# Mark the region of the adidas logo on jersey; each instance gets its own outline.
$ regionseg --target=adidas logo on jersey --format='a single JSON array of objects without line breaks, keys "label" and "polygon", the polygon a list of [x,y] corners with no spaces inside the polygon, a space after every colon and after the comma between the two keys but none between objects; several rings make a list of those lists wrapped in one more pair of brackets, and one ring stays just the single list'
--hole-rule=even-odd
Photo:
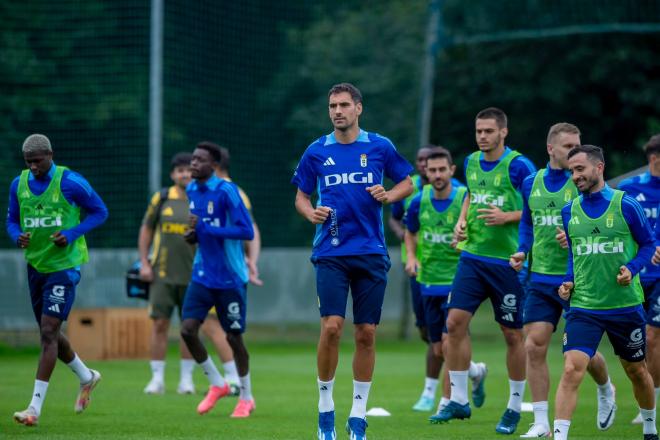
[{"label": "adidas logo on jersey", "polygon": [[547,208],[556,208],[556,203],[555,205],[554,201],[549,201],[551,202],[547,204]]},{"label": "adidas logo on jersey", "polygon": [[323,166],[329,166],[334,165],[336,164],[332,158],[333,157],[328,157],[324,163],[323,162]]},{"label": "adidas logo on jersey", "polygon": [[640,349],[631,357],[636,358],[638,358],[644,356],[644,353],[642,349]]},{"label": "adidas logo on jersey", "polygon": [[481,180],[478,184],[480,186],[486,186],[486,184],[485,180]]},{"label": "adidas logo on jersey", "polygon": [[54,304],[47,309],[50,311],[52,311],[57,313],[61,313],[60,309],[58,304]]},{"label": "adidas logo on jersey", "polygon": [[643,193],[639,193],[635,198],[637,201],[642,202],[646,201],[646,199]]},{"label": "adidas logo on jersey", "polygon": [[597,227],[595,227],[591,232],[591,234],[600,234],[601,232],[599,228]]}]

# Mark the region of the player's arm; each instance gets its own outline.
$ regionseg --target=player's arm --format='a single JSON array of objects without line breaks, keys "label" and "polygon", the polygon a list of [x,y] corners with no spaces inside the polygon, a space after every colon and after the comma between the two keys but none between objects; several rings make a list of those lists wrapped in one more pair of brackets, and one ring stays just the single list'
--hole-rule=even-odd
[{"label": "player's arm", "polygon": [[232,223],[230,226],[217,226],[207,222],[199,221],[195,221],[195,230],[198,238],[204,235],[208,235],[216,238],[242,240],[251,240],[255,237],[251,219],[247,210],[237,191],[234,187],[227,187],[223,196],[224,200],[218,200],[218,206],[226,205],[228,215]]},{"label": "player's arm", "polygon": [[311,197],[309,194],[305,193],[299,188],[297,191],[295,202],[295,206],[300,215],[309,221],[314,224],[321,224],[325,222],[331,212],[330,208],[322,206],[313,207],[311,201]]},{"label": "player's arm", "polygon": [[14,243],[20,248],[26,248],[29,246],[30,238],[30,233],[23,233],[20,221],[20,207],[18,202],[17,191],[20,178],[16,177],[10,186],[6,225],[6,230],[12,241]]},{"label": "player's arm", "polygon": [[417,257],[417,246],[418,232],[420,228],[419,217],[419,213],[422,195],[421,194],[413,199],[407,211],[404,219],[406,228],[404,234],[404,243],[407,253],[407,261],[405,267],[406,273],[410,276],[416,276],[420,266]]},{"label": "player's arm", "polygon": [[566,274],[558,291],[560,297],[565,300],[569,299],[574,286],[574,276],[573,259],[571,241],[568,232],[568,227],[571,215],[571,210],[572,202],[570,202],[563,207],[561,212],[563,228],[566,237],[568,253]]},{"label": "player's arm", "polygon": [[153,281],[153,271],[149,257],[150,248],[153,242],[154,233],[157,223],[159,214],[158,209],[160,202],[160,192],[156,192],[152,197],[146,211],[139,231],[138,240],[138,251],[140,262],[140,276],[142,280],[149,282]]},{"label": "player's arm", "polygon": [[622,285],[629,285],[633,277],[640,272],[643,267],[649,264],[655,252],[655,238],[642,207],[634,198],[624,195],[621,206],[624,217],[634,239],[638,243],[638,248],[636,256],[624,266],[621,267],[617,278],[617,282]]},{"label": "player's arm", "polygon": [[85,211],[86,215],[84,219],[76,226],[68,230],[59,231],[53,234],[53,240],[56,245],[63,246],[70,244],[93,229],[104,223],[108,217],[108,210],[101,198],[93,189],[86,179],[79,174],[69,171],[62,181],[62,191],[67,200],[80,207]]},{"label": "player's arm", "polygon": [[529,198],[535,175],[533,174],[524,179],[521,191],[523,202],[523,207],[521,215],[521,219],[519,225],[519,245],[516,253],[513,254],[510,258],[510,266],[519,272],[522,268],[525,260],[534,243],[533,226],[530,207],[529,209]]},{"label": "player's arm", "polygon": [[395,182],[395,186],[387,192],[381,184],[368,187],[366,189],[374,199],[384,204],[389,203],[393,203],[404,199],[413,193],[413,185],[412,180],[409,175],[414,169],[407,160],[400,155],[392,143],[386,139],[387,143],[384,165],[384,174]]},{"label": "player's arm", "polygon": [[404,201],[399,201],[391,204],[391,215],[388,220],[388,225],[392,231],[397,237],[401,241],[403,241],[405,229],[403,223],[402,219],[404,214]]},{"label": "player's arm", "polygon": [[[655,241],[656,249],[654,255],[652,259],[652,263],[655,265],[659,265],[660,263],[660,221],[656,221],[655,226],[654,232],[655,234]],[[658,211],[660,211],[660,204],[658,207]]]},{"label": "player's arm", "polygon": [[467,215],[469,207],[470,201],[470,196],[469,191],[466,191],[466,195],[464,199],[461,207],[461,211],[458,219],[454,228],[454,235],[451,246],[455,248],[458,242],[466,240],[467,236]]},{"label": "player's arm", "polygon": [[261,236],[259,228],[256,222],[253,221],[254,238],[252,240],[244,242],[246,259],[249,271],[249,282],[258,286],[263,286],[263,281],[259,278],[258,263],[261,250]]}]

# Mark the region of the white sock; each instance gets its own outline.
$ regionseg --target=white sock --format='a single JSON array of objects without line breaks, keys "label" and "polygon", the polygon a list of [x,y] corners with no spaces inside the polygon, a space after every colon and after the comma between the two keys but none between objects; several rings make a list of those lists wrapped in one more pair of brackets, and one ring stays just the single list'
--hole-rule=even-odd
[{"label": "white sock", "polygon": [[640,409],[640,414],[642,415],[643,425],[643,434],[657,434],[656,423],[656,409]]},{"label": "white sock", "polygon": [[196,363],[193,359],[180,359],[180,382],[192,382],[192,378],[194,367]]},{"label": "white sock", "polygon": [[538,402],[532,402],[534,417],[534,423],[537,424],[543,425],[549,428],[548,407],[548,401],[540,401]]},{"label": "white sock", "polygon": [[553,434],[554,440],[568,440],[568,433],[570,426],[571,422],[570,420],[554,419],[554,425]]},{"label": "white sock", "polygon": [[441,399],[438,406],[438,410],[441,410],[439,409],[443,408],[449,404],[450,401],[451,400],[445,397],[441,397]]},{"label": "white sock", "polygon": [[468,370],[462,371],[453,371],[449,371],[451,390],[451,395],[450,400],[462,405],[468,404],[468,397],[467,393],[468,387]]},{"label": "white sock", "polygon": [[356,417],[364,419],[366,418],[366,412],[367,402],[371,384],[371,382],[362,382],[353,380],[354,389],[353,394],[353,402],[351,410],[349,417]]},{"label": "white sock", "polygon": [[222,376],[219,372],[216,366],[210,357],[207,357],[207,359],[199,364],[202,369],[204,373],[207,377],[211,385],[221,387],[225,385],[225,381]]},{"label": "white sock", "polygon": [[32,399],[29,405],[35,409],[38,415],[40,415],[43,403],[45,399],[49,383],[44,381],[36,380],[35,381]]},{"label": "white sock", "polygon": [[435,399],[436,392],[439,381],[438,379],[435,379],[427,377],[426,379],[425,377],[425,384],[422,396],[425,397],[432,399]]},{"label": "white sock", "polygon": [[319,391],[319,400],[318,407],[319,413],[325,412],[334,411],[334,403],[332,395],[333,394],[334,378],[329,381],[322,381],[317,378],[317,382]]},{"label": "white sock", "polygon": [[69,363],[67,365],[78,377],[81,383],[87,383],[91,381],[93,377],[91,370],[85,365],[76,353],[74,355],[74,359]]},{"label": "white sock", "polygon": [[150,364],[152,372],[152,379],[160,382],[164,382],[165,360],[150,360]]},{"label": "white sock", "polygon": [[481,370],[477,364],[472,361],[470,361],[470,365],[468,371],[468,378],[473,379],[477,377],[482,373]]},{"label": "white sock", "polygon": [[252,400],[253,398],[251,390],[251,386],[250,375],[248,372],[245,376],[239,377],[240,385],[240,393],[239,398],[243,400]]},{"label": "white sock", "polygon": [[510,391],[510,395],[508,403],[507,408],[519,413],[521,412],[521,408],[522,402],[526,381],[516,381],[509,379]]},{"label": "white sock", "polygon": [[228,382],[233,383],[239,383],[240,380],[239,377],[236,364],[234,360],[223,363],[223,368],[225,377]]},{"label": "white sock", "polygon": [[609,377],[606,383],[602,385],[598,384],[597,383],[598,397],[602,396],[605,397],[610,398],[614,395],[613,394],[612,384]]}]

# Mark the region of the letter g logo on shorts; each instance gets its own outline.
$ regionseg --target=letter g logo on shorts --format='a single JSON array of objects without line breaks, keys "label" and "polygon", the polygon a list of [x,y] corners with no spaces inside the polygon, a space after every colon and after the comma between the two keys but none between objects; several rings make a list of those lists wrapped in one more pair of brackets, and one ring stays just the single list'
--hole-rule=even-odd
[{"label": "letter g logo on shorts", "polygon": [[238,302],[231,302],[227,307],[228,313],[232,315],[236,315],[240,314],[240,307]]},{"label": "letter g logo on shorts", "polygon": [[510,307],[515,307],[517,302],[516,297],[514,294],[508,294],[504,296],[503,300],[503,304]]},{"label": "letter g logo on shorts", "polygon": [[59,285],[55,285],[52,290],[52,294],[57,297],[63,297],[65,293],[65,286]]},{"label": "letter g logo on shorts", "polygon": [[642,330],[643,329],[639,328],[633,331],[630,336],[630,340],[633,342],[638,342],[642,340]]}]

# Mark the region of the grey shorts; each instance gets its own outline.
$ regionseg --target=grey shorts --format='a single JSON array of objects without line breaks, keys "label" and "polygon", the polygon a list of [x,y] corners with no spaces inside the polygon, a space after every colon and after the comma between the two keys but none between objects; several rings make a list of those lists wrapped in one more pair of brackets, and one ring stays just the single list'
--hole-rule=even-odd
[{"label": "grey shorts", "polygon": [[152,319],[170,319],[176,306],[179,317],[181,317],[182,307],[187,285],[179,285],[167,283],[157,280],[150,284],[149,293],[149,314]]}]

